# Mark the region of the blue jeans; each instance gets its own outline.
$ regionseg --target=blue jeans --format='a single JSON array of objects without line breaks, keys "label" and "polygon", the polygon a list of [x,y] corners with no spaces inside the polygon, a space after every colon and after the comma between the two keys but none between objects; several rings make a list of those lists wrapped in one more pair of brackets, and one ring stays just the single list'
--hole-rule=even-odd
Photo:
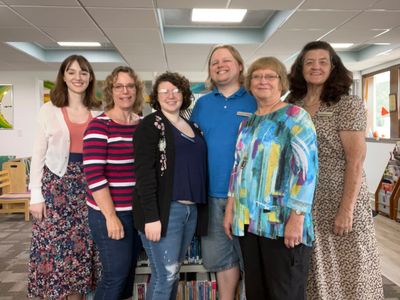
[{"label": "blue jeans", "polygon": [[116,212],[124,228],[125,237],[120,240],[114,240],[109,238],[107,232],[106,221],[102,213],[89,207],[89,226],[94,240],[99,250],[100,258],[102,265],[102,277],[97,287],[94,300],[114,300],[125,299],[131,297],[133,293],[133,286],[137,257],[141,247],[141,243],[136,230],[133,224],[133,216],[131,211]]},{"label": "blue jeans", "polygon": [[196,205],[187,205],[172,201],[171,205],[167,231],[166,236],[161,238],[160,242],[153,242],[146,239],[144,233],[140,232],[141,239],[149,260],[151,269],[151,277],[149,286],[147,290],[146,299],[151,300],[164,300],[171,299],[175,300],[176,296],[179,279],[179,274],[180,268],[195,231],[197,222],[197,209]]},{"label": "blue jeans", "polygon": [[232,240],[229,239],[225,233],[223,224],[225,212],[226,198],[219,198],[209,197],[208,200],[209,218],[208,235],[201,238],[201,247],[204,267],[211,272],[218,272],[228,270],[235,267],[240,267],[242,270],[242,259],[240,247],[237,237],[233,236]]}]

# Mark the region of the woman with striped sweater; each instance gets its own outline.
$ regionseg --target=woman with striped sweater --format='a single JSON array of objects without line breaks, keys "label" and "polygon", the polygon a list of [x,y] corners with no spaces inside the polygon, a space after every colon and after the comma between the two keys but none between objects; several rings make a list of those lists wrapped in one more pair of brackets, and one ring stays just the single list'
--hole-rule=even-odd
[{"label": "woman with striped sweater", "polygon": [[105,107],[105,112],[91,121],[85,133],[84,142],[84,169],[88,185],[87,203],[89,207],[89,225],[95,242],[99,249],[103,269],[102,278],[95,293],[95,299],[104,299],[111,300],[126,299],[132,297],[134,275],[137,257],[140,247],[140,240],[137,232],[134,228],[132,215],[133,191],[136,181],[134,166],[134,159],[133,134],[136,130],[140,118],[138,114],[143,102],[143,84],[131,68],[121,66],[113,70],[106,80],[104,89]]}]

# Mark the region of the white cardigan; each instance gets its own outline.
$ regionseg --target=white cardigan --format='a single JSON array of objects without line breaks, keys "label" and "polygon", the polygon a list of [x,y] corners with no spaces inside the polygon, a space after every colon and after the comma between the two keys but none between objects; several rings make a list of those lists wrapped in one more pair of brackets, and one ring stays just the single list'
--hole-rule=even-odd
[{"label": "white cardigan", "polygon": [[[41,107],[37,120],[38,126],[32,154],[32,157],[30,173],[30,181],[29,186],[31,193],[31,198],[30,203],[32,204],[44,202],[44,198],[41,191],[43,170],[45,164],[51,172],[61,177],[66,173],[69,158],[70,142],[70,134],[66,123],[63,116],[61,108],[54,106],[50,101]],[[92,116],[94,117],[102,113],[102,111],[91,111]]]}]

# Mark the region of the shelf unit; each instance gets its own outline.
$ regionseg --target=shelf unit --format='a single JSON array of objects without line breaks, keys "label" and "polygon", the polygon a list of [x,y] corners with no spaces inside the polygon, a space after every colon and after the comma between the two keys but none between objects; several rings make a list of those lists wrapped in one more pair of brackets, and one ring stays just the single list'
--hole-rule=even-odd
[{"label": "shelf unit", "polygon": [[394,149],[390,154],[390,158],[379,183],[377,189],[375,193],[375,211],[388,217],[398,221],[400,220],[400,207],[399,203],[400,199],[400,143],[397,143]]},{"label": "shelf unit", "polygon": [[[197,264],[183,264],[180,270],[181,273],[195,273],[199,272],[203,273],[204,272],[208,272],[204,267],[203,265]],[[151,272],[150,267],[146,266],[140,266],[136,268],[136,274],[150,274]]]}]

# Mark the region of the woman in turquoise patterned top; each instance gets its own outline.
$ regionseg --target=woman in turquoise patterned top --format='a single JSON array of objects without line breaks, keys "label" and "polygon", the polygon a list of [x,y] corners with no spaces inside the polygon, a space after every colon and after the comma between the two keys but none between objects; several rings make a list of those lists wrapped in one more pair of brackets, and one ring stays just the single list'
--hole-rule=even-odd
[{"label": "woman in turquoise patterned top", "polygon": [[228,201],[226,208],[224,224],[226,233],[230,238],[232,234],[239,237],[244,263],[246,296],[248,300],[257,299],[305,299],[305,289],[312,243],[314,238],[311,211],[318,169],[316,134],[313,123],[308,113],[300,107],[282,102],[281,97],[288,89],[288,80],[285,67],[280,61],[272,57],[265,57],[257,60],[250,66],[245,86],[256,98],[258,107],[257,111],[241,124],[235,152],[235,161],[231,176]]}]

